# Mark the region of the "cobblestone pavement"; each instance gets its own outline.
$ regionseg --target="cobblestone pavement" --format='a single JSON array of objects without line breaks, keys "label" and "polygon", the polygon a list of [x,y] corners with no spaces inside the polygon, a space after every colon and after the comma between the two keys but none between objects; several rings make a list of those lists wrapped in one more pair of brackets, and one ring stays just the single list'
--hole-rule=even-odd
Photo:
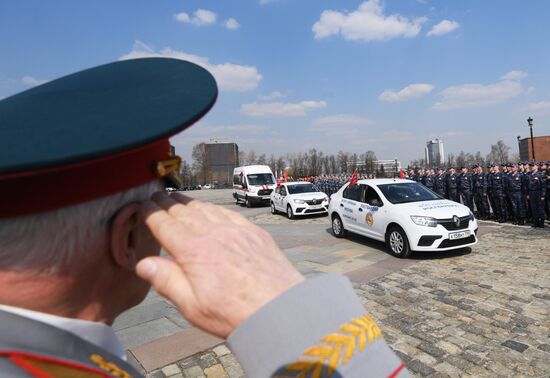
[{"label": "cobblestone pavement", "polygon": [[[543,377],[550,376],[550,231],[484,222],[489,228],[472,250],[462,250],[456,253],[422,254],[414,256],[415,264],[366,283],[355,283],[356,290],[384,333],[387,341],[407,365],[408,369],[416,376],[445,377],[500,377],[523,376]],[[150,377],[244,377],[243,371],[224,344],[215,348],[195,355],[151,373]]]}]

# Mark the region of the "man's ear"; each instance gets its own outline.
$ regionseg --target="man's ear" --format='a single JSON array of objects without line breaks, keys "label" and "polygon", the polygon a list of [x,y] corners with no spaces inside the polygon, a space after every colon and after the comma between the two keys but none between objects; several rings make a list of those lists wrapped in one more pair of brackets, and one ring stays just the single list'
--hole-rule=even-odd
[{"label": "man's ear", "polygon": [[140,239],[136,234],[139,230],[138,223],[139,219],[138,215],[139,207],[138,203],[132,203],[121,208],[112,220],[110,234],[110,252],[112,257],[116,264],[125,269],[133,271],[137,262],[137,249],[136,242]]}]

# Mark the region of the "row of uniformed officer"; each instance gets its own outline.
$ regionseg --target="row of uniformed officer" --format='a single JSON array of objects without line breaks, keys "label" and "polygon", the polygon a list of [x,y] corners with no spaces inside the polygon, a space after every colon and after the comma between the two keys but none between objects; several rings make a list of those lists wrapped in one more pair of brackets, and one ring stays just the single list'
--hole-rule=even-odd
[{"label": "row of uniformed officer", "polygon": [[[549,166],[545,163],[525,163],[517,164],[488,164],[489,173],[484,173],[482,165],[474,164],[471,174],[467,167],[461,167],[458,175],[454,167],[449,168],[449,174],[442,168],[437,168],[437,174],[431,169],[410,170],[408,178],[421,183],[443,197],[457,202],[461,202],[474,211],[479,219],[494,219],[500,222],[512,221],[517,224],[523,224],[530,219],[535,227],[544,227],[544,217],[550,219],[550,208],[548,199],[550,172]],[[538,172],[533,176],[533,172]]]}]

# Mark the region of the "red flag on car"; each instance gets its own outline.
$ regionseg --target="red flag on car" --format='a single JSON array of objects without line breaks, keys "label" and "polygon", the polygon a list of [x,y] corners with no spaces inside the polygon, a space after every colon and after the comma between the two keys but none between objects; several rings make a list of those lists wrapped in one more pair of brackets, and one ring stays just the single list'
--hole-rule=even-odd
[{"label": "red flag on car", "polygon": [[404,179],[405,177],[405,172],[401,169],[399,173],[399,177],[400,179]]},{"label": "red flag on car", "polygon": [[359,177],[358,173],[358,169],[356,167],[355,169],[351,179],[350,183],[348,187],[349,188],[353,187],[358,181]]}]

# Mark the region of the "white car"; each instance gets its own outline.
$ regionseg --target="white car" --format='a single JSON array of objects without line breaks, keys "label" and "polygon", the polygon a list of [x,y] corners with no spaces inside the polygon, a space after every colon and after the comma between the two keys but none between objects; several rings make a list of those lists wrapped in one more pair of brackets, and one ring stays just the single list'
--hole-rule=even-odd
[{"label": "white car", "polygon": [[329,210],[334,236],[343,237],[350,231],[374,239],[386,242],[392,254],[398,257],[407,257],[414,251],[445,251],[470,246],[477,243],[477,221],[469,208],[461,204],[444,199],[422,185],[410,180],[396,179],[372,179],[368,180],[359,180],[356,185],[348,189],[349,183],[345,184],[339,191],[331,196]]},{"label": "white car", "polygon": [[308,182],[287,182],[282,184],[271,193],[270,203],[272,215],[280,211],[285,213],[290,220],[296,216],[316,214],[328,214],[328,209],[329,199],[327,195],[319,190],[316,186]]}]

